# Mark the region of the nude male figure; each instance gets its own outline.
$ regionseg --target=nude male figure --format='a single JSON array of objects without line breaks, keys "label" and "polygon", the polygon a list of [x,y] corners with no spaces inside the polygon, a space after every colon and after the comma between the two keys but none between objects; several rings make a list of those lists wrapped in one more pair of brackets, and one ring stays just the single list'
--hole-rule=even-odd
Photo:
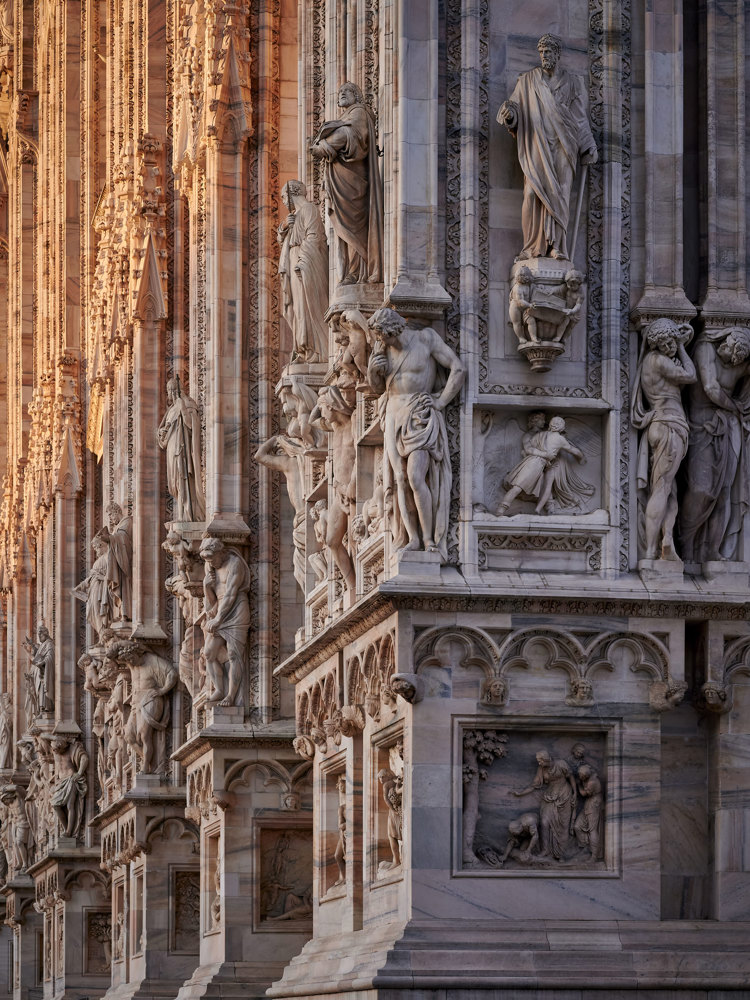
[{"label": "nude male figure", "polygon": [[[658,558],[661,539],[661,558],[671,560],[678,559],[674,548],[673,531],[678,510],[676,476],[688,447],[689,427],[681,401],[681,386],[696,382],[695,368],[685,349],[685,345],[692,335],[692,328],[686,325],[680,326],[668,318],[660,318],[649,325],[644,337],[649,348],[642,361],[640,373],[640,385],[636,387],[632,419],[634,426],[646,429],[646,439],[650,454],[649,496],[645,510],[645,559]],[[644,412],[640,401],[644,396],[651,409]]]},{"label": "nude male figure", "polygon": [[[392,476],[386,487],[396,484],[397,515],[404,530],[395,531],[397,548],[440,552],[445,557],[451,480],[451,469],[444,409],[460,390],[465,378],[465,369],[460,359],[432,328],[412,325],[391,308],[381,308],[374,313],[369,324],[377,339],[368,366],[368,379],[374,391],[381,395],[380,413],[384,434],[384,451]],[[440,391],[436,391],[439,365],[448,370],[447,380]]]}]

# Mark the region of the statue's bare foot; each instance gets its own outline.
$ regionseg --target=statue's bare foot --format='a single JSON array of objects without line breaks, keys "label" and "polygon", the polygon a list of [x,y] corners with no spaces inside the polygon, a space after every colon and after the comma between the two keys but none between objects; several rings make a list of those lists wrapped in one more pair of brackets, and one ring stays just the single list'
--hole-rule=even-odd
[{"label": "statue's bare foot", "polygon": [[411,538],[408,542],[404,547],[404,551],[417,551],[421,548],[419,540],[416,538]]},{"label": "statue's bare foot", "polygon": [[502,516],[506,514],[508,510],[510,505],[507,503],[501,503],[498,507],[496,511],[496,516]]},{"label": "statue's bare foot", "polygon": [[220,707],[233,707],[233,699],[228,695],[218,702]]},{"label": "statue's bare foot", "polygon": [[532,255],[529,251],[523,251],[514,258],[515,262],[531,259]]},{"label": "statue's bare foot", "polygon": [[221,697],[221,693],[215,691],[211,696],[207,698],[207,702],[214,704],[220,701]]}]

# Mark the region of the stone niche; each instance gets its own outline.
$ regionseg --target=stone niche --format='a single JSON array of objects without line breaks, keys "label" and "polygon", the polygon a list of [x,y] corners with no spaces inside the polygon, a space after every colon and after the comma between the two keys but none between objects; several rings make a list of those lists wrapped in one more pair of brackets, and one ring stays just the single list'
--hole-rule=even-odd
[{"label": "stone niche", "polygon": [[256,899],[255,930],[289,931],[298,933],[302,930],[312,928],[312,901],[313,891],[310,861],[313,848],[313,832],[311,826],[265,825],[262,819],[258,821],[257,846],[259,881],[259,892]]}]

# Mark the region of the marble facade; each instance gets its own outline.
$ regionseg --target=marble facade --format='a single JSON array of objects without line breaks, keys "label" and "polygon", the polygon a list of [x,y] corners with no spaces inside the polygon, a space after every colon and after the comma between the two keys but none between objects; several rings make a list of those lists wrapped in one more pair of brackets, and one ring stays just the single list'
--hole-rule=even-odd
[{"label": "marble facade", "polygon": [[557,0],[523,4],[438,0],[0,0],[0,915],[0,987],[16,1000],[249,997],[361,1000],[622,1000],[750,998],[750,519],[750,305],[747,248],[745,4],[690,0]]}]

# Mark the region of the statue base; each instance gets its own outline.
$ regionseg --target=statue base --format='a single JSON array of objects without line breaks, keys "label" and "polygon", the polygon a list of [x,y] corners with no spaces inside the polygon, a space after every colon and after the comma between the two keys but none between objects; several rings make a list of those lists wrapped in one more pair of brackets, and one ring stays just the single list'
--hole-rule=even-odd
[{"label": "statue base", "polygon": [[[565,349],[565,340],[581,315],[583,276],[578,273],[579,285],[568,287],[565,282],[566,275],[575,270],[571,261],[546,257],[538,257],[525,260],[517,260],[511,270],[511,290],[509,306],[509,317],[520,340],[519,322],[523,326],[524,339],[518,344],[518,350],[526,359],[534,372],[547,372]],[[568,314],[577,302],[578,311],[572,317]]]},{"label": "statue base", "polygon": [[710,560],[701,564],[701,570],[705,579],[710,582],[724,582],[732,587],[747,586],[750,579],[750,564],[744,561]]},{"label": "statue base", "polygon": [[540,342],[528,342],[519,344],[518,350],[528,361],[532,370],[538,372],[545,372],[550,370],[554,362],[564,351],[564,346],[561,342],[542,341]]},{"label": "statue base", "polygon": [[396,577],[417,578],[431,582],[440,582],[441,576],[441,566],[442,558],[439,552],[403,549],[395,553],[392,559],[396,573]]},{"label": "statue base", "polygon": [[360,283],[337,285],[332,296],[325,318],[329,320],[336,315],[348,309],[357,309],[367,317],[384,305],[384,284]]},{"label": "statue base", "polygon": [[676,581],[681,581],[683,577],[684,563],[679,559],[672,560],[660,559],[639,559],[637,566],[639,574],[644,583],[656,580],[663,582]]}]

